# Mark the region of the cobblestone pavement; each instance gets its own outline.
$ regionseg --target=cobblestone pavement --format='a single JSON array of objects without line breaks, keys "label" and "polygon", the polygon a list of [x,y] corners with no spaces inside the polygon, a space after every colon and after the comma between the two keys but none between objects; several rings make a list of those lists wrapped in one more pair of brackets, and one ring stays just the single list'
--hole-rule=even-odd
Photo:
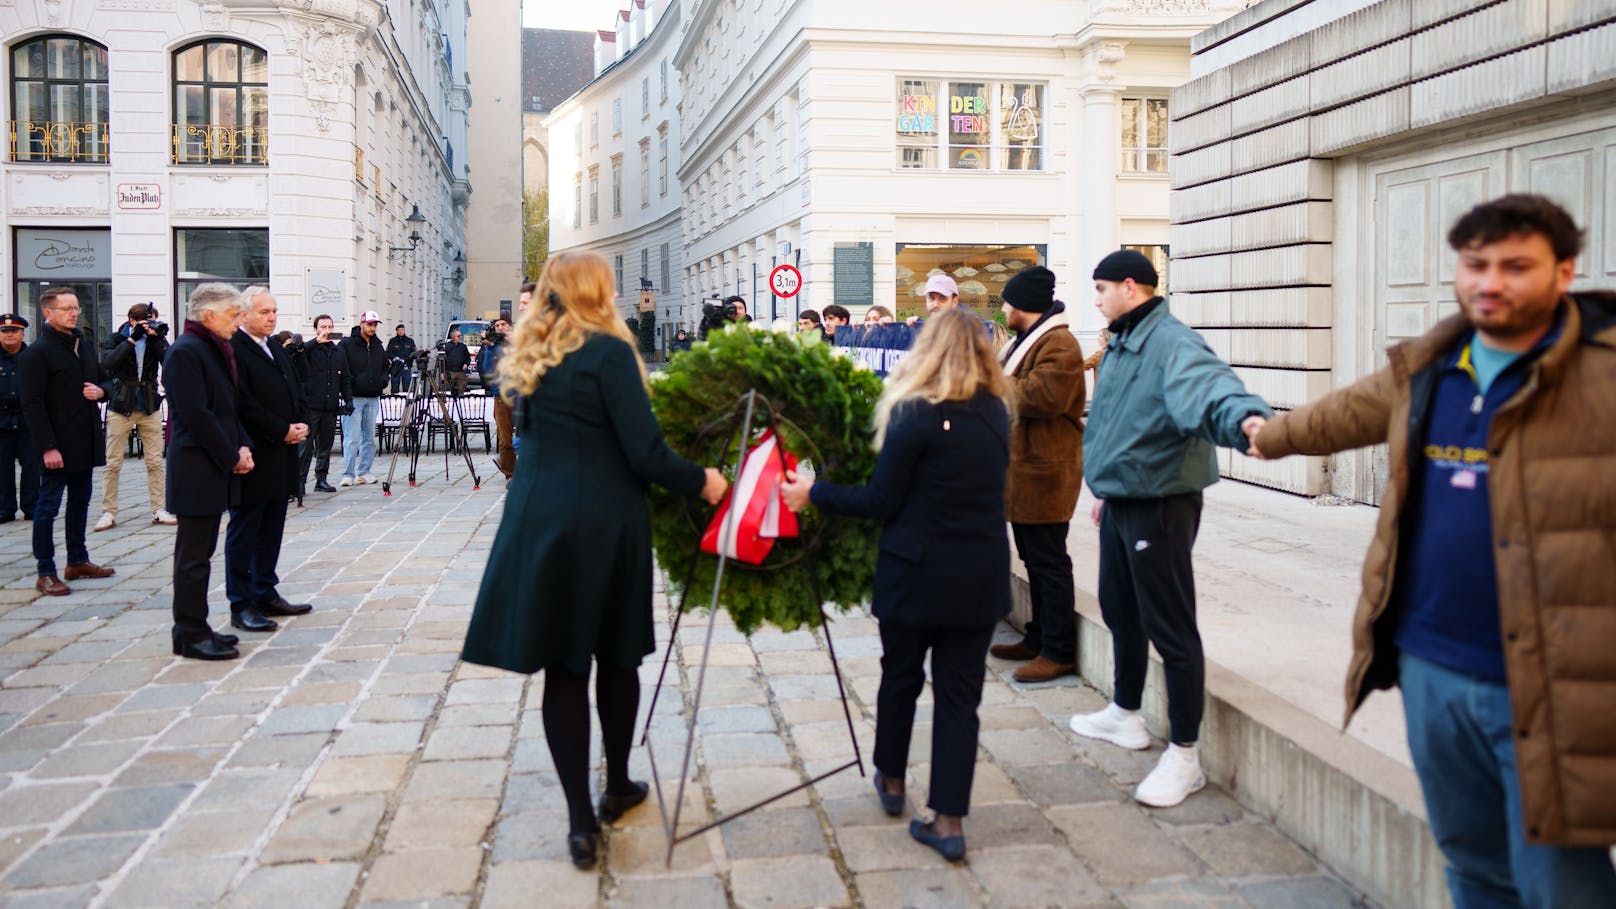
[{"label": "cobblestone pavement", "polygon": [[[243,635],[243,659],[223,664],[180,661],[168,652],[171,529],[148,524],[138,462],[125,464],[123,525],[91,537],[92,559],[118,568],[115,579],[74,583],[71,597],[36,598],[27,523],[0,526],[0,906],[11,907],[421,907],[726,906],[1349,907],[1362,900],[1283,835],[1213,788],[1168,811],[1145,811],[1126,795],[1158,756],[1080,742],[1064,728],[1068,714],[1104,703],[1094,690],[1075,682],[1023,689],[996,663],[988,680],[966,863],[951,867],[907,837],[907,818],[923,807],[929,747],[929,694],[920,709],[905,819],[882,815],[867,779],[851,769],[678,847],[669,870],[655,800],[609,828],[599,871],[576,872],[566,860],[566,821],[537,711],[542,681],[458,663],[456,656],[503,501],[503,480],[474,492],[459,463],[444,482],[440,464],[422,466],[428,482],[385,499],[374,486],[314,498],[290,520],[282,562],[285,594],[317,605],[270,636]],[[829,661],[819,640],[809,633],[741,635],[718,617],[684,816],[687,829],[847,761],[851,747]],[[879,649],[875,624],[860,613],[832,625],[866,762],[870,752]],[[659,704],[652,737],[663,775],[675,774],[685,729],[678,687]],[[678,668],[685,692],[692,687],[706,620],[691,616],[681,629]],[[635,777],[647,777],[645,749],[635,749]],[[659,658],[646,661],[641,678],[654,680]]]}]

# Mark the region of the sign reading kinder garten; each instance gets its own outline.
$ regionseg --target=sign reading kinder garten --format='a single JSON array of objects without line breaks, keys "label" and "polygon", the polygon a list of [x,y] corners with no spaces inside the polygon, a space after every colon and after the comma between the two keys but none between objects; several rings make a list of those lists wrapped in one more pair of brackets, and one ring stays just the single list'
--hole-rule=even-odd
[{"label": "sign reading kinder garten", "polygon": [[124,211],[156,211],[162,208],[161,184],[151,183],[119,183],[117,187],[117,207]]}]

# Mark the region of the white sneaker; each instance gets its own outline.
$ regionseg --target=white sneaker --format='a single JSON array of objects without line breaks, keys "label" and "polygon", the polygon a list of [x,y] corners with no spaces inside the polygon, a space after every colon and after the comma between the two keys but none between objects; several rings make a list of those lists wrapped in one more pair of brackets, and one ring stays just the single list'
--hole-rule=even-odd
[{"label": "white sneaker", "polygon": [[104,531],[110,529],[116,525],[115,513],[104,511],[93,527],[93,531]]},{"label": "white sneaker", "polygon": [[1141,750],[1149,747],[1151,741],[1142,716],[1138,711],[1127,711],[1113,703],[1102,710],[1094,713],[1074,715],[1068,723],[1073,732],[1086,737],[1100,739],[1130,750]]},{"label": "white sneaker", "polygon": [[356,483],[361,485],[370,484],[377,482],[373,476],[369,474],[363,474],[356,478]]},{"label": "white sneaker", "polygon": [[1166,808],[1181,804],[1189,795],[1206,786],[1206,779],[1201,768],[1197,749],[1193,746],[1181,746],[1170,743],[1153,770],[1137,787],[1134,794],[1136,800],[1148,806]]},{"label": "white sneaker", "polygon": [[341,487],[347,487],[355,485],[353,478],[348,476],[342,476],[339,481],[338,486]]},{"label": "white sneaker", "polygon": [[164,508],[160,508],[153,513],[152,518],[154,524],[169,525],[177,525],[177,517]]}]

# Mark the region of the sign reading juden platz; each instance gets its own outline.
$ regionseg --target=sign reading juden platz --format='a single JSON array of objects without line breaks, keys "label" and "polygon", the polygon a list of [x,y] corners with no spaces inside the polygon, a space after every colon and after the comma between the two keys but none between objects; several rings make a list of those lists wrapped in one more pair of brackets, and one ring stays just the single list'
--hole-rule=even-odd
[{"label": "sign reading juden platz", "polygon": [[162,198],[161,185],[154,183],[121,183],[116,186],[117,208],[122,211],[159,211],[162,207]]}]

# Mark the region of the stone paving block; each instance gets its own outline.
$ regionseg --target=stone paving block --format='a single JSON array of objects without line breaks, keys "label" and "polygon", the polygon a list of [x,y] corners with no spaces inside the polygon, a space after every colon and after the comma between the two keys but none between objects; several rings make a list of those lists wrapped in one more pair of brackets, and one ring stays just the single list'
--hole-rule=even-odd
[{"label": "stone paving block", "polygon": [[226,768],[213,775],[187,810],[196,812],[229,811],[249,806],[280,806],[292,793],[302,774],[302,767],[280,768]]},{"label": "stone paving block", "polygon": [[4,678],[3,683],[7,688],[19,688],[40,687],[54,689],[62,689],[73,685],[86,677],[98,667],[96,663],[73,663],[47,666],[37,666],[15,672]]},{"label": "stone paving block", "polygon": [[1118,895],[1129,909],[1213,909],[1246,909],[1246,905],[1220,882],[1205,880],[1164,880],[1147,883],[1118,891]]},{"label": "stone paving block", "polygon": [[801,808],[755,813],[735,819],[720,828],[727,855],[732,859],[780,858],[788,856],[818,856],[827,853],[828,847],[817,813],[810,809]]},{"label": "stone paving block", "polygon": [[909,909],[976,909],[982,905],[974,883],[960,868],[947,867],[910,870],[868,872],[855,875],[855,884],[865,905]]},{"label": "stone paving block", "polygon": [[418,695],[374,695],[361,702],[353,717],[356,722],[371,723],[425,721],[437,707],[437,697],[433,694]]},{"label": "stone paving block", "polygon": [[279,767],[306,766],[325,748],[333,734],[328,731],[281,735],[254,734],[247,739],[228,761],[227,766],[232,768]]},{"label": "stone paving block", "polygon": [[116,713],[102,717],[89,728],[76,740],[75,744],[133,739],[151,738],[164,731],[183,714],[183,709],[171,708],[133,713]]},{"label": "stone paving block", "polygon": [[384,854],[375,861],[361,889],[361,901],[401,900],[406,899],[416,900],[471,892],[475,886],[482,862],[483,850],[477,847],[451,849],[436,849]]},{"label": "stone paving block", "polygon": [[827,857],[817,855],[785,859],[773,858],[752,858],[735,861],[731,867],[731,882],[734,893],[733,905],[740,909],[818,909],[822,907],[841,907],[851,905],[850,897],[834,863]]},{"label": "stone paving block", "polygon": [[36,824],[50,825],[89,798],[99,787],[91,782],[64,782],[13,786],[0,792],[0,818],[4,818],[6,826],[18,827]]},{"label": "stone paving block", "polygon": [[266,668],[244,667],[218,683],[217,691],[273,690],[277,692],[287,687],[300,673],[302,667],[278,667]]},{"label": "stone paving block", "polygon": [[45,836],[46,830],[42,828],[16,831],[0,835],[0,872],[4,872],[24,853]]},{"label": "stone paving block", "polygon": [[1260,881],[1241,884],[1236,887],[1239,894],[1255,909],[1363,909],[1367,904],[1367,900],[1334,878],[1323,876],[1314,876],[1287,880]]},{"label": "stone paving block", "polygon": [[322,864],[313,863],[258,867],[235,890],[228,904],[229,909],[344,909],[360,871],[359,864],[335,862]]},{"label": "stone paving block", "polygon": [[400,806],[390,825],[384,846],[387,852],[399,852],[416,849],[476,846],[487,836],[499,808],[499,802],[494,799],[457,799],[448,801],[406,802]]},{"label": "stone paving block", "polygon": [[1023,729],[1046,728],[1050,722],[1046,716],[1034,708],[1022,706],[1014,707],[1001,706],[990,710],[981,711],[981,729]]},{"label": "stone paving block", "polygon": [[[804,783],[806,778],[794,770],[782,767],[759,767],[711,771],[708,775],[708,782],[719,813],[725,815],[738,811],[758,801]],[[806,807],[809,803],[806,791],[800,791],[768,804],[768,809]]]},{"label": "stone paving block", "polygon": [[4,904],[7,909],[84,909],[89,906],[99,891],[97,885],[89,884],[76,887],[57,888],[10,894]]},{"label": "stone paving block", "polygon": [[[141,660],[120,660],[105,664],[90,673],[71,688],[72,693],[78,695],[128,692],[148,683],[171,663],[171,659],[145,659]],[[120,643],[111,646],[121,649],[127,643]]]},{"label": "stone paving block", "polygon": [[496,679],[477,679],[455,682],[450,686],[445,702],[447,705],[470,704],[504,703],[520,701],[527,680],[519,677],[513,678],[508,677]]},{"label": "stone paving block", "polygon": [[712,770],[745,767],[777,766],[789,764],[791,759],[783,741],[776,735],[752,733],[706,734],[701,739],[701,755],[705,766]]},{"label": "stone paving block", "polygon": [[1086,761],[1096,766],[1118,784],[1130,790],[1152,770],[1159,759],[1163,748],[1154,744],[1147,750],[1134,750],[1124,749],[1106,742],[1083,738],[1066,731],[1061,733],[1071,745],[1075,760]]},{"label": "stone paving block", "polygon": [[519,712],[515,703],[506,704],[470,704],[447,707],[439,712],[436,725],[440,728],[458,726],[483,726],[514,725],[518,719]]},{"label": "stone paving block", "polygon": [[[185,660],[176,660],[153,680],[156,685],[186,685],[210,682],[216,682],[241,668],[233,661],[210,662]],[[244,658],[252,649],[255,642],[243,639],[241,648]]]},{"label": "stone paving block", "polygon": [[[222,748],[199,748],[176,750],[153,750],[141,755],[114,779],[113,785],[118,787],[151,785],[169,783],[194,783],[205,779],[213,773],[227,751]],[[134,746],[140,743],[126,743]]]},{"label": "stone paving block", "polygon": [[193,716],[201,717],[212,716],[256,716],[268,710],[272,702],[274,693],[267,690],[243,691],[222,691],[216,689],[214,693],[210,694],[195,705],[191,712]]},{"label": "stone paving block", "polygon": [[569,826],[564,803],[559,803],[547,811],[526,811],[507,814],[498,821],[495,829],[491,858],[497,864],[541,859],[567,862],[566,868],[571,869],[567,837]]},{"label": "stone paving block", "polygon": [[55,887],[99,881],[123,865],[145,839],[142,834],[127,834],[114,836],[79,836],[55,839],[40,846],[32,854],[12,868],[4,877],[5,889],[25,889],[43,887]]},{"label": "stone paving block", "polygon": [[244,862],[244,858],[220,858],[216,859],[148,859],[136,865],[104,904],[109,909],[146,909],[188,909],[192,907],[212,907],[224,896],[234,876]]},{"label": "stone paving block", "polygon": [[264,864],[280,864],[293,862],[362,859],[368,851],[386,808],[386,799],[376,794],[306,799],[297,804],[269,841],[260,858]]},{"label": "stone paving block", "polygon": [[[674,849],[671,869],[665,866],[668,842],[661,826],[611,829],[603,848],[609,870],[618,877],[646,877],[667,878],[712,873],[716,868],[712,845],[716,834],[711,832],[680,844]],[[696,825],[682,824],[681,831],[694,830]]]},{"label": "stone paving block", "polygon": [[800,700],[826,700],[839,698],[839,691],[834,676],[828,673],[808,675],[781,675],[769,677],[769,686],[780,701]]},{"label": "stone paving block", "polygon": [[701,909],[728,904],[722,882],[716,878],[710,877],[641,878],[625,880],[611,893],[607,905],[613,909]]},{"label": "stone paving block", "polygon": [[348,682],[323,682],[305,683],[293,687],[280,702],[283,708],[299,706],[325,704],[351,704],[357,697],[361,687],[356,683]]},{"label": "stone paving block", "polygon": [[[321,657],[320,648],[304,646],[296,647],[280,647],[272,646],[272,640],[263,643],[250,657],[243,653],[245,668],[304,667]],[[336,650],[325,655],[325,659],[335,659]]]},{"label": "stone paving block", "polygon": [[1108,893],[1063,845],[1038,845],[1003,848],[990,839],[986,840],[988,848],[975,847],[975,843],[984,842],[971,827],[974,814],[967,821],[968,842],[973,844],[968,854],[969,870],[989,896],[991,905],[1005,909],[1057,906],[1062,907],[1095,906],[1107,902]]},{"label": "stone paving block", "polygon": [[128,695],[124,690],[113,693],[77,695],[69,695],[56,698],[29,716],[24,725],[41,725],[94,719],[111,710]]},{"label": "stone paving block", "polygon": [[304,684],[318,684],[330,682],[342,682],[360,684],[370,680],[376,673],[381,664],[381,658],[363,659],[354,659],[351,654],[341,661],[325,661],[317,663],[310,667],[301,679]]},{"label": "stone paving block", "polygon": [[465,726],[459,727],[441,727],[436,729],[428,741],[423,757],[426,761],[455,760],[486,758],[504,758],[510,749],[514,730],[512,726]]},{"label": "stone paving block", "polygon": [[284,706],[274,710],[265,717],[256,730],[256,735],[270,735],[335,731],[350,709],[347,703],[332,703],[301,706]]},{"label": "stone paving block", "polygon": [[417,767],[404,791],[404,800],[471,798],[499,798],[504,784],[506,765],[504,761],[490,760],[468,760],[424,763]]},{"label": "stone paving block", "polygon": [[472,900],[471,895],[460,895],[456,896],[442,896],[425,900],[413,898],[366,902],[359,904],[359,909],[468,909]]},{"label": "stone paving block", "polygon": [[236,806],[229,811],[189,812],[178,819],[157,841],[153,854],[163,856],[209,856],[242,855],[254,850],[255,861],[258,838],[270,823],[278,808],[278,804],[274,806]]},{"label": "stone paving block", "polygon": [[1142,809],[1130,804],[1095,804],[1055,807],[1047,810],[1046,815],[1065,834],[1072,849],[1093,871],[1100,882],[1109,886],[1147,881],[1164,877],[1205,875],[1205,868],[1197,859],[1148,818]]},{"label": "stone paving block", "polygon": [[[554,772],[554,764],[547,743],[543,738],[520,738],[516,745],[511,762],[511,772],[516,773]],[[640,761],[644,759],[644,750],[637,747],[631,751],[630,761]],[[592,752],[598,741],[598,736],[591,734]],[[658,750],[659,759],[666,760],[665,754],[673,753]]]},{"label": "stone paving block", "polygon": [[417,750],[424,727],[424,722],[389,722],[385,723],[354,723],[343,730],[338,736],[332,750],[333,754],[347,756],[374,754],[411,753]]},{"label": "stone paving block", "polygon": [[[915,841],[908,832],[908,818],[892,819],[887,826],[838,829],[834,831],[837,846],[848,869],[854,872],[882,871],[927,868],[939,868],[948,864],[936,851]],[[971,839],[967,829],[967,842]]]},{"label": "stone paving block", "polygon": [[[855,750],[846,722],[831,722],[792,726],[790,732],[796,752],[804,761],[835,760],[850,760]],[[874,735],[873,730],[861,725],[854,727],[859,730],[859,742],[864,754],[869,754],[873,748]]]},{"label": "stone paving block", "polygon": [[228,745],[242,740],[253,725],[253,719],[242,717],[194,717],[182,720],[156,741],[156,746],[165,748],[190,747],[204,745]]},{"label": "stone paving block", "polygon": [[104,775],[112,772],[128,761],[143,747],[144,743],[139,741],[127,741],[96,744],[78,744],[64,747],[53,752],[31,770],[31,778],[38,779]]},{"label": "stone paving block", "polygon": [[390,792],[399,787],[408,768],[410,758],[406,755],[368,755],[348,757],[329,757],[321,763],[305,794],[312,797],[378,792]]},{"label": "stone paving block", "polygon": [[1049,728],[1045,727],[1033,729],[983,729],[980,734],[981,745],[1000,763],[1007,766],[1071,762],[1073,758],[1073,748],[1063,737]]},{"label": "stone paving block", "polygon": [[535,904],[535,894],[543,894],[545,909],[594,909],[598,903],[599,875],[578,871],[567,861],[497,861],[489,868],[481,905],[482,909],[531,909]]},{"label": "stone paving block", "polygon": [[62,745],[86,729],[86,724],[79,722],[62,723],[14,727],[0,735],[0,752],[29,752],[53,749]]},{"label": "stone paving block", "polygon": [[1185,827],[1179,829],[1179,836],[1182,842],[1202,859],[1217,875],[1230,877],[1254,875],[1303,875],[1315,873],[1319,870],[1316,862],[1293,842],[1266,825],[1250,821],[1221,825]]},{"label": "stone paving block", "polygon": [[[704,710],[697,716],[698,728],[702,733],[773,733],[777,731],[777,725],[772,713],[766,706],[742,705]],[[672,718],[678,721],[679,729],[683,729],[682,718]]]},{"label": "stone paving block", "polygon": [[1096,768],[1076,760],[1058,764],[1043,764],[1013,765],[1005,770],[1031,801],[1045,806],[1079,804],[1110,801],[1121,801],[1128,798],[1128,793]]},{"label": "stone paving block", "polygon": [[80,815],[65,831],[66,835],[112,833],[152,829],[161,826],[178,807],[196,788],[192,783],[107,790]]},{"label": "stone paving block", "polygon": [[845,722],[845,715],[840,699],[828,700],[792,701],[781,703],[780,710],[785,721],[792,726],[815,723],[839,721]]}]

